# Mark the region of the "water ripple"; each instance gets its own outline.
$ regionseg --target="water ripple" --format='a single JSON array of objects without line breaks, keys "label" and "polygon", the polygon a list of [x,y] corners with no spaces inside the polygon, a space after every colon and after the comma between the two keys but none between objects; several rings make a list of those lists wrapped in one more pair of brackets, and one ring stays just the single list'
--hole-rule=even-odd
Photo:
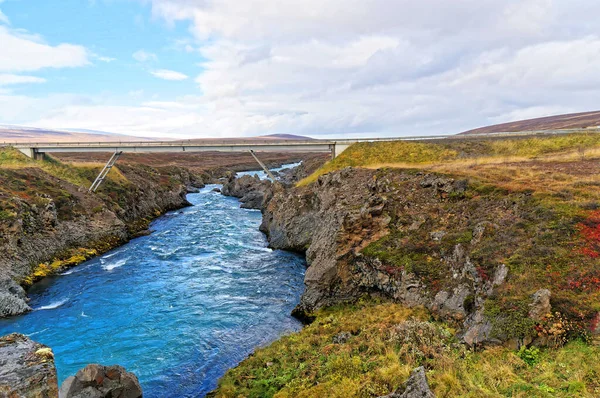
[{"label": "water ripple", "polygon": [[298,322],[289,316],[303,289],[304,260],[299,255],[268,249],[266,239],[258,230],[261,217],[260,212],[240,209],[238,200],[211,193],[213,186],[208,186],[198,194],[191,194],[187,197],[195,206],[171,213],[151,223],[154,234],[136,239],[124,246],[53,278],[49,278],[34,286],[30,291],[32,307],[38,309],[21,317],[0,321],[0,335],[14,332],[35,335],[35,339],[54,348],[60,382],[88,363],[121,364],[138,375],[146,397],[200,397],[215,387],[218,378],[257,347],[299,328]]}]

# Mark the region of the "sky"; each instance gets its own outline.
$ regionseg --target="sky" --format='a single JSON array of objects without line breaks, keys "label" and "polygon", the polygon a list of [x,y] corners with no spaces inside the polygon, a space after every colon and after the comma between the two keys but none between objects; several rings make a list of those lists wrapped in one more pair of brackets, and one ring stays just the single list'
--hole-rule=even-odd
[{"label": "sky", "polygon": [[0,0],[0,124],[53,128],[86,129],[149,137],[178,138],[247,136],[282,133],[326,138],[450,134],[486,125],[543,116],[599,109],[600,67],[600,2],[594,0],[157,0]]}]

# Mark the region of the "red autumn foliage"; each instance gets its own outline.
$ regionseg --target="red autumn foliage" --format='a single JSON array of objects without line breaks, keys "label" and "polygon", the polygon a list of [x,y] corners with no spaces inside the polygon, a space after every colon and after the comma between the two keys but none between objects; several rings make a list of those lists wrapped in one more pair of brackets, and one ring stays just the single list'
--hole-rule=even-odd
[{"label": "red autumn foliage", "polygon": [[480,278],[484,281],[486,281],[490,280],[490,277],[486,269],[482,267],[479,266],[475,268]]},{"label": "red autumn foliage", "polygon": [[584,247],[578,248],[580,253],[591,258],[600,258],[600,210],[597,210],[590,213],[589,217],[585,220],[577,225],[577,228],[584,243]]},{"label": "red autumn foliage", "polygon": [[600,290],[600,272],[591,272],[574,277],[569,279],[567,283],[567,287],[572,290],[575,290],[591,292]]}]

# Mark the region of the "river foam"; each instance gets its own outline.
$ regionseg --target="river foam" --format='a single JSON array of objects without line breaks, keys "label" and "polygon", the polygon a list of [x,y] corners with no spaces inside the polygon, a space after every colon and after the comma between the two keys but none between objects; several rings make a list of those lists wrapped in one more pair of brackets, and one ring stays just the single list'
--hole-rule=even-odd
[{"label": "river foam", "polygon": [[258,231],[261,219],[260,212],[240,209],[237,199],[214,194],[210,185],[197,194],[189,194],[187,199],[195,205],[154,221],[151,226],[156,233],[135,239],[121,247],[78,266],[56,277],[48,278],[30,288],[31,306],[37,310],[19,317],[0,320],[0,335],[17,332],[31,335],[54,350],[59,382],[90,363],[119,364],[138,375],[146,397],[201,397],[214,388],[219,377],[259,346],[269,343],[283,334],[297,330],[302,326],[289,315],[303,292],[304,258],[296,254],[268,249],[264,235]]},{"label": "river foam", "polygon": [[65,298],[56,302],[51,303],[47,305],[42,306],[34,309],[35,311],[50,310],[55,309],[65,304],[69,301],[69,298]]}]

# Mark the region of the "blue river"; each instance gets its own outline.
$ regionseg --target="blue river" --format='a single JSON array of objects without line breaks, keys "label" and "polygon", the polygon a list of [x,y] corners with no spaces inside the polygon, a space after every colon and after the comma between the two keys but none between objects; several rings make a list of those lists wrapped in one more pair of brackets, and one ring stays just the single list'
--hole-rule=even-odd
[{"label": "blue river", "polygon": [[238,200],[212,192],[214,185],[202,189],[200,193],[187,195],[193,206],[166,214],[151,223],[152,235],[135,239],[123,246],[69,270],[61,275],[43,280],[29,290],[33,312],[22,316],[0,321],[0,336],[17,331],[53,348],[60,383],[88,363],[117,364],[138,375],[145,397],[201,397],[216,387],[219,378],[256,348],[267,344],[284,334],[299,330],[302,325],[289,315],[302,294],[305,259],[296,254],[268,249],[265,236],[257,230],[262,217],[259,211],[240,209]]}]

